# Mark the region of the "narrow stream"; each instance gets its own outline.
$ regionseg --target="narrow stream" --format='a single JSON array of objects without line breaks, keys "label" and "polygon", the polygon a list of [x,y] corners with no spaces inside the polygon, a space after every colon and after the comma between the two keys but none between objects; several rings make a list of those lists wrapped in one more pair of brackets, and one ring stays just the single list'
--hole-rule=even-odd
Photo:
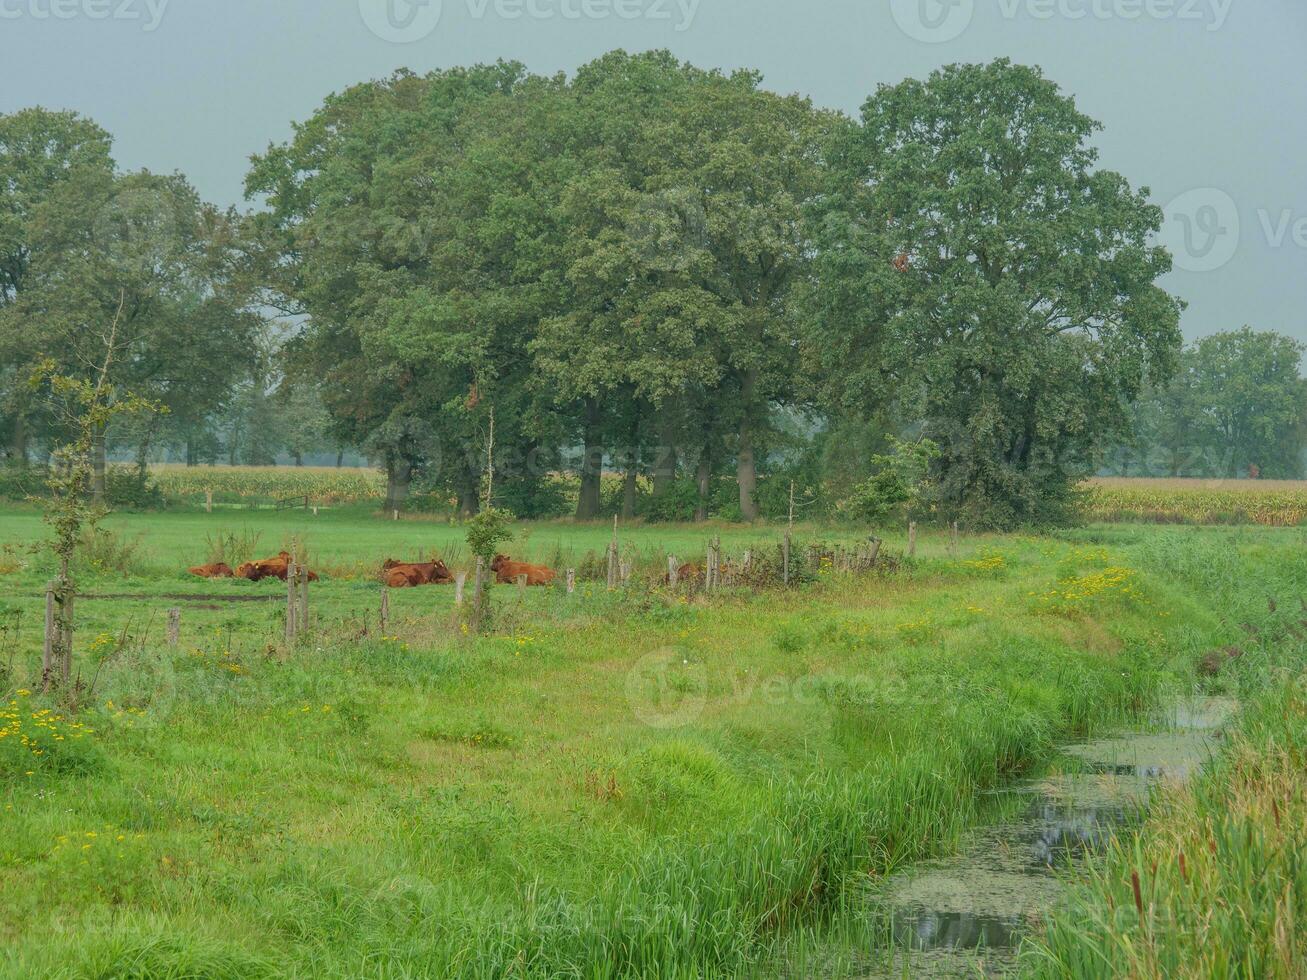
[{"label": "narrow stream", "polygon": [[1040,926],[1044,915],[1057,902],[1062,885],[1056,872],[1104,846],[1113,834],[1141,820],[1151,789],[1165,780],[1184,781],[1203,765],[1218,745],[1222,727],[1233,713],[1234,702],[1224,699],[1199,699],[1176,704],[1160,722],[1166,733],[1132,733],[1063,748],[1057,773],[996,794],[995,810],[1001,817],[976,832],[960,854],[918,865],[890,881],[878,893],[874,905],[892,939],[893,954],[869,970],[867,976],[950,977],[1004,976],[1012,969],[1021,940]]}]

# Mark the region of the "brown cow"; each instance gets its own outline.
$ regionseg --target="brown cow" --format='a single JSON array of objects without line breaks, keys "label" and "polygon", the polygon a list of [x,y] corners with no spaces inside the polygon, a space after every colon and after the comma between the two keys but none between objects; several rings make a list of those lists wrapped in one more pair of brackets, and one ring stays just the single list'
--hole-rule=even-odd
[{"label": "brown cow", "polygon": [[[289,572],[289,567],[293,560],[290,554],[284,551],[274,558],[249,562],[238,567],[235,573],[236,577],[247,579],[253,582],[258,582],[268,578],[276,578],[286,582]],[[310,570],[308,578],[311,583],[319,580],[319,576]]]},{"label": "brown cow", "polygon": [[[693,582],[702,582],[705,578],[705,572],[702,565],[693,563],[689,563],[681,566],[678,571],[677,576],[678,584]],[[670,584],[670,573],[663,578],[664,584]]]},{"label": "brown cow", "polygon": [[402,563],[389,559],[383,566],[383,580],[389,588],[403,588],[449,584],[454,581],[454,577],[443,561],[436,561],[428,563]]},{"label": "brown cow", "polygon": [[231,578],[235,576],[233,569],[225,563],[220,562],[189,569],[189,574],[208,579]]},{"label": "brown cow", "polygon": [[557,573],[553,570],[543,566],[538,566],[513,561],[506,556],[498,555],[492,563],[491,570],[497,574],[497,581],[501,584],[514,584],[520,576],[525,575],[529,586],[547,586],[553,584]]}]

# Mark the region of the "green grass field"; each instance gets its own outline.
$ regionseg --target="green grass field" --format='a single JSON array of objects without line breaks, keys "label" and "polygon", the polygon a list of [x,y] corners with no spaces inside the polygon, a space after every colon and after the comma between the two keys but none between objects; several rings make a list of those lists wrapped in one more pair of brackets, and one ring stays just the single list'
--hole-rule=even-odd
[{"label": "green grass field", "polygon": [[[689,597],[654,584],[669,552],[689,561],[719,532],[727,555],[775,546],[777,528],[643,527],[622,530],[641,571],[625,593],[585,580],[578,591],[495,589],[491,632],[470,636],[454,623],[450,588],[394,593],[391,630],[378,633],[378,562],[438,554],[465,565],[458,527],[349,511],[113,516],[81,583],[86,592],[118,598],[79,601],[78,666],[93,690],[76,716],[38,696],[41,590],[51,571],[36,511],[2,512],[0,731],[0,972],[15,976],[136,977],[700,976],[775,975],[776,965],[857,925],[868,885],[902,864],[949,847],[984,808],[984,792],[1042,764],[1061,738],[1089,735],[1143,714],[1168,691],[1193,688],[1201,656],[1240,637],[1240,621],[1268,629],[1307,593],[1307,550],[1299,530],[1103,527],[1051,536],[965,537],[955,557],[943,535],[924,535],[918,558],[885,575],[818,574],[798,588]],[[312,591],[315,635],[293,650],[283,646],[281,583],[189,581],[183,568],[207,560],[220,534],[264,554],[296,542],[326,576]],[[524,526],[512,553],[581,567],[607,544],[612,527]],[[801,529],[800,540],[857,541],[866,531]],[[184,608],[179,648],[163,642],[169,607]],[[1227,687],[1259,661],[1252,654],[1208,686]],[[180,594],[267,597],[267,602],[180,601]],[[1268,614],[1267,592],[1283,596],[1283,611]]]}]

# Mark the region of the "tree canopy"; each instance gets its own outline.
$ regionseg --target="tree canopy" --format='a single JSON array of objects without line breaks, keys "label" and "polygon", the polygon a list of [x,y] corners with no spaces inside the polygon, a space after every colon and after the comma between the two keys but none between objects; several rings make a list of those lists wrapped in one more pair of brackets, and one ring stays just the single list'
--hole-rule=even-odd
[{"label": "tree canopy", "polygon": [[1076,483],[1118,455],[1192,443],[1223,450],[1223,472],[1297,473],[1303,409],[1296,342],[1249,330],[1207,339],[1181,356],[1181,302],[1157,286],[1171,259],[1155,242],[1162,216],[1145,189],[1098,165],[1094,121],[1038,69],[1005,61],[953,66],[876,90],[855,120],[767,90],[756,71],[706,71],[663,52],[613,52],[567,75],[537,76],[514,62],[387,76],[332,95],[283,142],[254,157],[246,185],[254,208],[244,215],[206,205],[182,176],[118,170],[108,134],[80,116],[35,109],[0,117],[0,410],[15,461],[50,443],[58,423],[23,382],[44,355],[73,377],[96,344],[92,327],[121,309],[115,382],[168,410],[100,435],[96,452],[134,447],[143,466],[155,445],[183,445],[187,461],[265,462],[352,447],[389,473],[388,509],[402,509],[414,484],[469,516],[489,501],[526,516],[559,512],[558,473],[576,473],[575,516],[754,517],[787,509],[791,479],[805,505],[878,518],[899,510],[996,527],[1067,519]]}]

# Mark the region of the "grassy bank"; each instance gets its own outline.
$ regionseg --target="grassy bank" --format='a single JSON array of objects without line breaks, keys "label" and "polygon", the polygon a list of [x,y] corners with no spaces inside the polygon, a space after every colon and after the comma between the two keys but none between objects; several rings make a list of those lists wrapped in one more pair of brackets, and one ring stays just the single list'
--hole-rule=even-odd
[{"label": "grassy bank", "polygon": [[[1168,571],[1176,561],[1239,570],[1266,559],[1303,574],[1297,533],[1116,530],[1053,538],[970,538],[952,559],[942,538],[923,541],[923,559],[888,578],[823,577],[799,590],[690,600],[639,587],[626,595],[499,592],[495,635],[468,638],[449,626],[447,593],[428,589],[406,595],[391,636],[361,635],[353,611],[376,594],[367,579],[326,582],[314,595],[324,629],[311,646],[280,650],[274,608],[191,610],[181,649],[167,650],[156,633],[117,651],[119,629],[141,632],[151,608],[184,584],[171,564],[200,546],[204,527],[184,518],[116,518],[119,534],[143,533],[147,562],[131,579],[96,571],[86,585],[100,592],[151,591],[161,599],[87,602],[83,656],[103,658],[94,703],[73,719],[33,696],[34,634],[10,637],[15,666],[0,686],[15,734],[0,740],[0,927],[8,976],[714,976],[747,974],[797,935],[840,920],[861,881],[948,846],[979,811],[980,794],[1039,763],[1059,738],[1091,735],[1149,706],[1167,686],[1188,684],[1203,653],[1235,639],[1220,607]],[[407,541],[425,546],[438,528],[373,522],[307,525],[324,565]],[[38,554],[14,576],[3,601],[36,620],[30,589],[45,574]],[[651,550],[698,541],[702,530],[670,528],[647,540]],[[1233,576],[1229,591],[1239,609],[1260,587]],[[565,547],[585,548],[593,531],[558,528]],[[10,541],[31,528],[20,513],[0,522]],[[270,540],[302,525],[268,526]]]},{"label": "grassy bank", "polygon": [[1228,559],[1205,566],[1184,563],[1176,570],[1192,587],[1209,589],[1219,598],[1237,606],[1242,592],[1245,615],[1262,614],[1256,631],[1245,629],[1229,672],[1246,707],[1220,756],[1194,785],[1161,793],[1141,834],[1125,839],[1091,867],[1089,877],[1052,920],[1047,936],[1027,950],[1025,963],[1030,976],[1057,978],[1138,977],[1237,977],[1252,980],[1298,980],[1307,975],[1307,723],[1307,651],[1301,570],[1299,565],[1257,564],[1263,608],[1247,608],[1256,600],[1238,584]]}]

